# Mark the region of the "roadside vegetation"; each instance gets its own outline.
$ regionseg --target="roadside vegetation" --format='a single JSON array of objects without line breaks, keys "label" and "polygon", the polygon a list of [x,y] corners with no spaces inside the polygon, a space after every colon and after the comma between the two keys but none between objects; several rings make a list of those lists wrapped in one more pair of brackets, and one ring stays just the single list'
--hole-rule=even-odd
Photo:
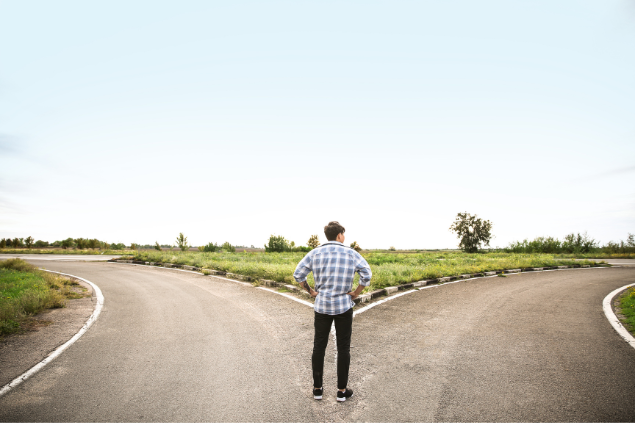
[{"label": "roadside vegetation", "polygon": [[67,299],[80,298],[85,296],[72,287],[78,285],[76,282],[39,270],[32,265],[20,259],[12,259],[0,262],[0,336],[21,331],[31,323],[32,316],[46,309],[65,307]]},{"label": "roadside vegetation", "polygon": [[[383,288],[420,280],[505,269],[581,264],[592,264],[589,262],[564,259],[560,259],[548,254],[529,254],[489,253],[471,254],[460,252],[404,254],[396,253],[373,253],[363,252],[362,254],[370,265],[373,275],[370,288],[365,291]],[[223,271],[248,276],[259,279],[265,279],[294,284],[293,273],[298,263],[302,258],[305,252],[265,253],[192,252],[144,250],[135,252],[134,259],[149,262],[170,263]],[[308,283],[313,284],[311,276]]]},{"label": "roadside vegetation", "polygon": [[618,312],[624,317],[619,319],[624,326],[631,334],[635,336],[635,288],[632,287],[628,289],[620,296],[618,304]]},{"label": "roadside vegetation", "polygon": [[565,236],[563,240],[552,237],[538,237],[533,240],[527,240],[512,242],[505,250],[506,252],[517,253],[526,253],[558,254],[564,257],[589,258],[635,258],[635,235],[629,233],[625,241],[610,241],[606,244],[601,246],[598,242],[586,234],[576,233],[572,233]]}]

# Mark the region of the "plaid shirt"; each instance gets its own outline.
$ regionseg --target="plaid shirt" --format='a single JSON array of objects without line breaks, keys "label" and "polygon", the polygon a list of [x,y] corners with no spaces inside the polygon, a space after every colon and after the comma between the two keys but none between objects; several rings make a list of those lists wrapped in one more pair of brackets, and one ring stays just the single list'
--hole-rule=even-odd
[{"label": "plaid shirt", "polygon": [[312,250],[300,261],[293,275],[296,281],[300,283],[305,281],[308,274],[312,271],[315,282],[315,290],[319,293],[315,301],[314,310],[320,314],[337,315],[347,311],[354,306],[351,296],[346,293],[352,291],[354,275],[357,271],[360,275],[360,285],[369,286],[372,275],[371,269],[365,259],[356,251],[336,241],[330,241]]}]

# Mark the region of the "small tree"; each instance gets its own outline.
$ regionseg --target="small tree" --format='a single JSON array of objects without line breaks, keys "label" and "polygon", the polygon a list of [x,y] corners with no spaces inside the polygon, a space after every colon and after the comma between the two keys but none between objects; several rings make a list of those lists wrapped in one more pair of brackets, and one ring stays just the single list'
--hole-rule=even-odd
[{"label": "small tree", "polygon": [[488,246],[492,237],[491,233],[492,225],[490,221],[481,219],[474,215],[473,216],[466,212],[462,213],[458,213],[454,223],[450,226],[449,230],[455,232],[458,238],[460,239],[459,248],[468,253],[476,253],[481,246],[481,244]]},{"label": "small tree", "polygon": [[0,248],[2,248],[2,249],[7,247],[7,243],[6,239],[2,238],[2,240],[0,240]]},{"label": "small tree", "polygon": [[288,241],[284,237],[280,236],[271,235],[268,242],[265,246],[265,252],[282,252],[289,251],[290,247]]},{"label": "small tree", "polygon": [[361,252],[362,250],[357,241],[354,241],[354,242],[350,244],[350,248],[351,248],[358,252]]},{"label": "small tree", "polygon": [[15,248],[19,248],[23,247],[23,238],[17,238],[17,237],[13,239],[13,247]]},{"label": "small tree", "polygon": [[162,249],[159,243],[157,242],[159,241],[156,241],[154,247],[154,249],[158,251],[162,251]]},{"label": "small tree", "polygon": [[136,243],[131,243],[130,249],[133,250],[137,250],[139,247],[140,246]]},{"label": "small tree", "polygon": [[199,247],[199,250],[203,252],[215,252],[221,249],[219,248],[222,248],[215,243],[213,243],[211,242],[206,245],[201,247]]},{"label": "small tree", "polygon": [[180,251],[185,251],[189,249],[190,246],[188,245],[187,241],[187,237],[185,237],[183,233],[180,233],[178,237],[176,238],[177,246],[182,250]]},{"label": "small tree", "polygon": [[31,249],[34,243],[34,239],[30,236],[24,240],[25,244],[28,249]]},{"label": "small tree", "polygon": [[312,235],[309,239],[307,243],[308,247],[312,249],[316,248],[320,245],[318,237],[318,235]]},{"label": "small tree", "polygon": [[390,246],[389,251],[396,251],[396,248],[394,246]]},{"label": "small tree", "polygon": [[232,246],[229,242],[225,242],[221,247],[223,251],[228,252],[235,253],[236,250],[234,246]]}]

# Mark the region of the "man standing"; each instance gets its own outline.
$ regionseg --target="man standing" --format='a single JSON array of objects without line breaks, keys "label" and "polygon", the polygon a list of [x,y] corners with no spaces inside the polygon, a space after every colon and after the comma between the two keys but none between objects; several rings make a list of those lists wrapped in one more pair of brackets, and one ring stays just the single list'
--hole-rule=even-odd
[{"label": "man standing", "polygon": [[[345,228],[337,222],[333,221],[323,228],[328,242],[310,251],[298,265],[294,273],[295,280],[315,298],[314,313],[315,317],[314,322],[315,333],[312,357],[312,366],[314,383],[313,395],[316,400],[322,399],[324,358],[331,327],[334,321],[337,341],[337,370],[338,384],[337,401],[344,401],[353,395],[353,391],[347,388],[350,359],[350,347],[352,328],[354,300],[370,282],[372,274],[369,266],[365,259],[354,250],[343,245]],[[310,271],[314,273],[315,291],[307,284],[306,278]],[[356,271],[360,276],[359,284],[356,290],[352,292],[353,281]]]}]

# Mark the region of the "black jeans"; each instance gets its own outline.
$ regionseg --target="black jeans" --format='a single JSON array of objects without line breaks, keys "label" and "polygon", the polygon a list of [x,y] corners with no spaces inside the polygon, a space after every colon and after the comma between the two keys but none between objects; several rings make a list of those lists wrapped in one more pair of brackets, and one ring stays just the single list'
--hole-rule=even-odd
[{"label": "black jeans", "polygon": [[315,312],[314,326],[315,330],[314,344],[312,358],[312,364],[314,383],[314,388],[319,388],[323,387],[323,372],[325,352],[328,343],[330,331],[333,322],[335,322],[335,326],[337,342],[337,365],[338,389],[344,389],[347,387],[350,362],[350,347],[352,330],[353,310],[351,307],[348,311],[338,315],[332,315],[322,314]]}]

